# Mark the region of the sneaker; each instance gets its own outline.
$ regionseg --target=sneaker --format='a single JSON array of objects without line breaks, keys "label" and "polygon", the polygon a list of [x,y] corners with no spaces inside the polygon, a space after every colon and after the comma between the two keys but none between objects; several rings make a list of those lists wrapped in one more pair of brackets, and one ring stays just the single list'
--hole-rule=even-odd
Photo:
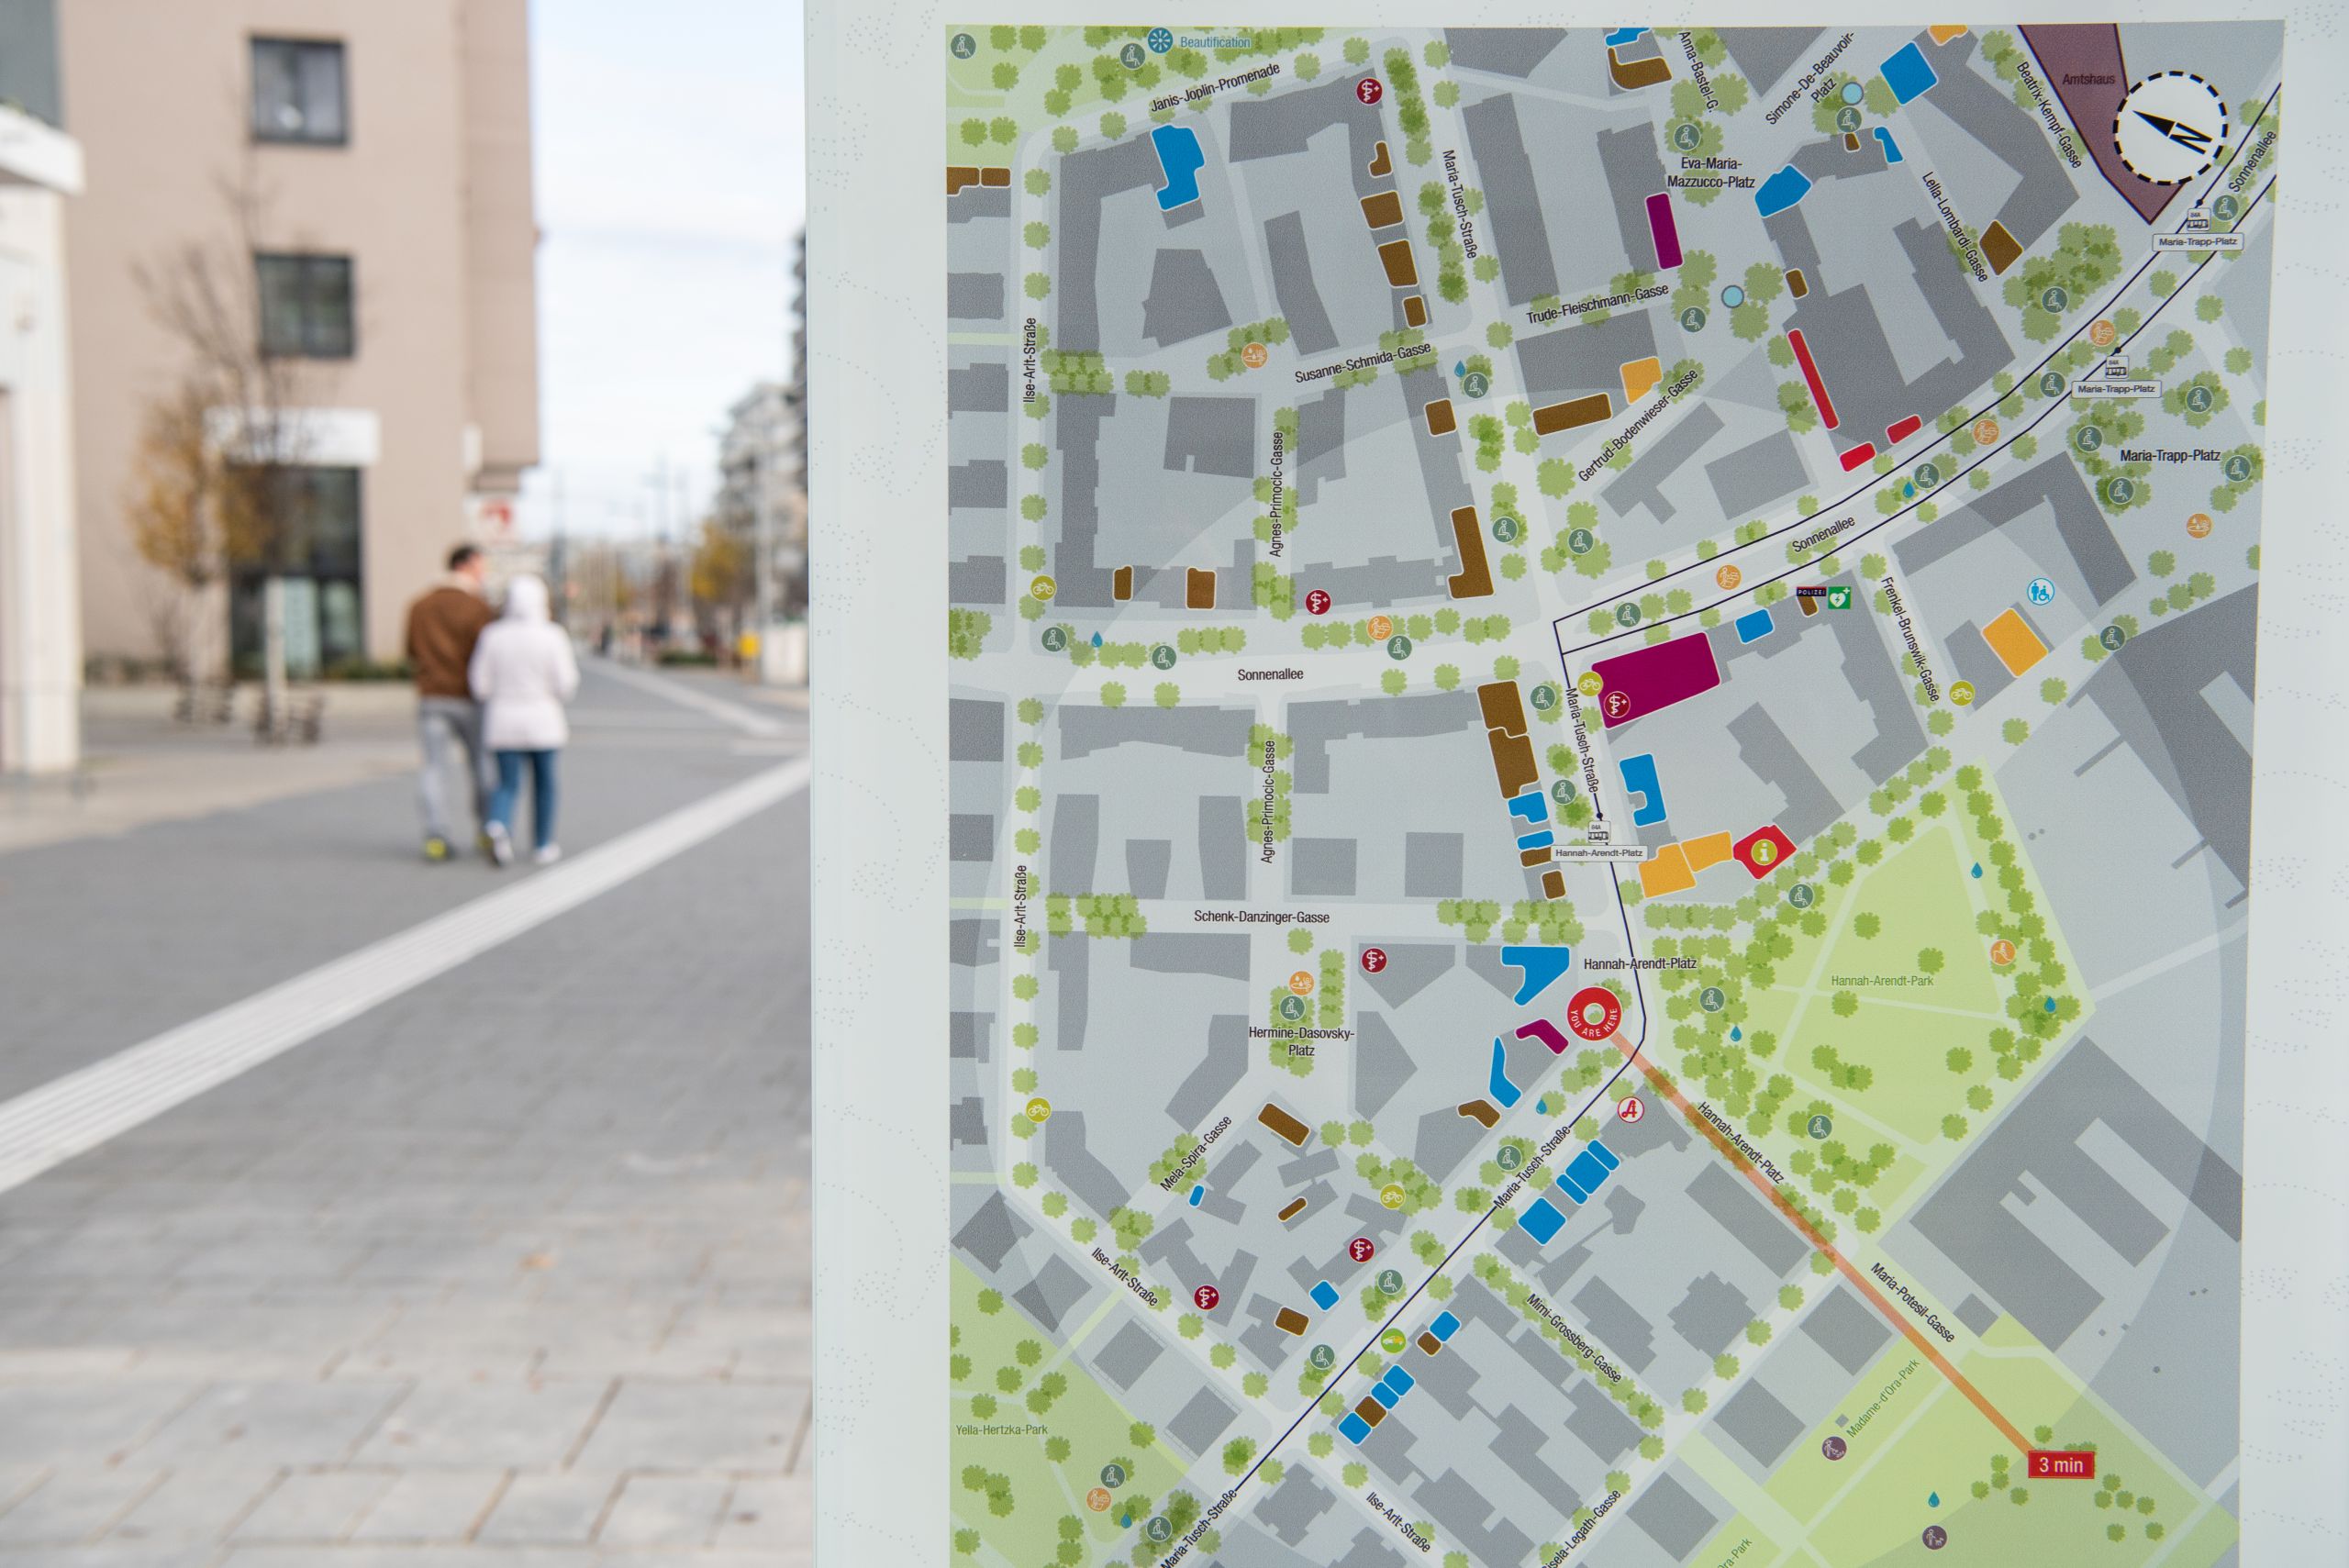
[{"label": "sneaker", "polygon": [[425,840],[423,849],[424,859],[430,863],[445,862],[451,858],[451,849],[448,840],[439,835],[431,835]]},{"label": "sneaker", "polygon": [[494,864],[500,867],[507,865],[513,860],[514,851],[509,835],[502,824],[493,823],[485,830],[489,857]]},{"label": "sneaker", "polygon": [[535,863],[542,866],[553,864],[562,858],[562,850],[558,844],[551,843],[538,847],[534,855]]},{"label": "sneaker", "polygon": [[494,842],[486,827],[476,830],[476,849],[482,857],[490,858],[494,852]]}]

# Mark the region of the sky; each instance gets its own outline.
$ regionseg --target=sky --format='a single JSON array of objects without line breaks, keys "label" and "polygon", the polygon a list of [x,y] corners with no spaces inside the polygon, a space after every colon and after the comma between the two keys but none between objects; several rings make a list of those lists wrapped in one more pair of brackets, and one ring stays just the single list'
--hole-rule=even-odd
[{"label": "sky", "polygon": [[528,534],[551,533],[558,512],[573,536],[651,537],[661,517],[653,476],[666,458],[671,533],[685,536],[715,489],[716,436],[729,405],[761,379],[783,379],[789,362],[794,238],[805,219],[803,41],[800,0],[534,0],[532,12],[542,464],[528,480],[519,523]]}]

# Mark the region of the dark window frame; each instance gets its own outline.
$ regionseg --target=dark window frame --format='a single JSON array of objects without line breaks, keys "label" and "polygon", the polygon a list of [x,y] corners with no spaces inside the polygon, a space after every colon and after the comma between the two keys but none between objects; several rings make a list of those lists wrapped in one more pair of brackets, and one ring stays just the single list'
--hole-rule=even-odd
[{"label": "dark window frame", "polygon": [[[249,133],[254,142],[268,145],[335,149],[351,145],[351,88],[348,49],[343,39],[256,34],[250,38],[248,53],[249,77],[248,111]],[[306,127],[290,130],[268,122],[262,111],[262,61],[265,54],[282,51],[296,66],[294,74],[298,80],[300,61],[307,57],[330,54],[336,61],[337,126],[330,134],[322,134]]]},{"label": "dark window frame", "polygon": [[[356,259],[347,252],[255,251],[254,255],[257,325],[260,352],[265,357],[346,361],[357,357]],[[295,275],[297,321],[293,341],[276,336],[268,274],[273,268],[292,267]],[[322,280],[340,272],[343,321],[340,337],[330,330],[322,318],[318,291]]]},{"label": "dark window frame", "polygon": [[[274,541],[275,561],[240,562],[229,572],[230,661],[241,673],[258,673],[262,657],[256,617],[264,584],[273,575],[309,581],[317,591],[316,636],[320,656],[319,673],[367,660],[366,605],[367,473],[364,467],[342,464],[281,466],[272,477],[286,493],[279,496],[288,531]],[[325,618],[327,590],[337,585],[348,586],[358,609],[351,646],[328,646]],[[321,528],[317,509],[328,502],[346,497],[349,503],[348,529]],[[296,515],[304,506],[313,509],[309,517]],[[330,533],[333,537],[323,550],[320,542]]]}]

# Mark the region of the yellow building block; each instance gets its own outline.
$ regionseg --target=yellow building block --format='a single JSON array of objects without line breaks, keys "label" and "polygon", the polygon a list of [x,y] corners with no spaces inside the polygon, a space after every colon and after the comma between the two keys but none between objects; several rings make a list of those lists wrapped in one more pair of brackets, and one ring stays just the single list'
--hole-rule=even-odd
[{"label": "yellow building block", "polygon": [[1661,382],[1662,369],[1659,357],[1650,357],[1623,363],[1620,370],[1626,405],[1635,404]]},{"label": "yellow building block", "polygon": [[2019,677],[2044,657],[2049,651],[2016,609],[2009,608],[1995,618],[1983,628],[1982,635],[1986,642],[2011,674]]},{"label": "yellow building block", "polygon": [[1698,838],[1686,840],[1681,845],[1692,873],[1699,873],[1730,858],[1733,841],[1731,834],[1724,831]]},{"label": "yellow building block", "polygon": [[1687,890],[1694,886],[1694,876],[1680,843],[1671,843],[1660,847],[1653,858],[1639,864],[1639,871],[1643,895],[1649,897],[1657,897]]},{"label": "yellow building block", "polygon": [[1937,45],[1944,44],[1965,35],[1969,29],[1965,26],[1938,25],[1930,27],[1928,30],[1932,42]]}]

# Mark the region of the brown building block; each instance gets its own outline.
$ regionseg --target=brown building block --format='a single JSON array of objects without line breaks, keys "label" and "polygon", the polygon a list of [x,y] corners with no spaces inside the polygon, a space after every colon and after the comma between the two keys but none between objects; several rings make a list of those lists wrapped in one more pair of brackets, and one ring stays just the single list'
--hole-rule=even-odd
[{"label": "brown building block", "polygon": [[1403,301],[1403,309],[1407,326],[1413,328],[1424,327],[1428,319],[1428,310],[1423,297],[1413,294]]},{"label": "brown building block", "polygon": [[1292,1145],[1301,1147],[1307,1142],[1310,1130],[1306,1125],[1275,1105],[1267,1101],[1259,1113],[1259,1121]]},{"label": "brown building block", "polygon": [[1464,506],[1452,514],[1452,526],[1462,563],[1460,572],[1446,579],[1450,595],[1455,599],[1486,596],[1494,593],[1494,584],[1475,509]]},{"label": "brown building block", "polygon": [[1531,741],[1525,737],[1503,735],[1500,731],[1488,729],[1487,738],[1502,797],[1509,800],[1538,781],[1539,773]]},{"label": "brown building block", "polygon": [[1396,226],[1404,222],[1406,214],[1398,194],[1389,189],[1361,198],[1360,204],[1367,224],[1373,230]]},{"label": "brown building block", "polygon": [[1618,60],[1614,50],[1609,49],[1609,60],[1610,75],[1617,86],[1628,90],[1635,90],[1662,83],[1672,79],[1669,66],[1661,56],[1626,62]]},{"label": "brown building block", "polygon": [[1393,172],[1387,143],[1382,139],[1375,143],[1374,156],[1366,170],[1372,177],[1386,177]]},{"label": "brown building block", "polygon": [[1212,610],[1216,605],[1216,573],[1212,569],[1189,568],[1186,576],[1186,606],[1194,610]]},{"label": "brown building block", "polygon": [[1275,1320],[1276,1327],[1293,1335],[1303,1336],[1309,1325],[1309,1320],[1306,1315],[1293,1308],[1282,1307],[1276,1313]]},{"label": "brown building block", "polygon": [[1520,693],[1515,681],[1500,681],[1481,684],[1477,688],[1477,695],[1484,723],[1488,729],[1497,729],[1507,734],[1520,736],[1527,734],[1527,724]]},{"label": "brown building block", "polygon": [[1547,435],[1572,429],[1607,418],[1612,413],[1611,399],[1602,392],[1536,408],[1532,415],[1532,426],[1538,435]]},{"label": "brown building block", "polygon": [[1453,433],[1457,428],[1456,418],[1450,399],[1435,399],[1425,406],[1424,412],[1428,428],[1431,435],[1440,436]]},{"label": "brown building block", "polygon": [[1370,1427],[1376,1428],[1384,1419],[1387,1412],[1385,1407],[1370,1397],[1364,1396],[1357,1405],[1355,1411]]},{"label": "brown building block", "polygon": [[1397,288],[1409,288],[1417,286],[1418,277],[1411,243],[1407,238],[1387,242],[1378,247],[1378,255],[1390,284]]},{"label": "brown building block", "polygon": [[1798,601],[1801,613],[1807,617],[1818,615],[1819,611],[1819,602],[1816,597],[1806,595],[1798,595]]},{"label": "brown building block", "polygon": [[1134,568],[1130,565],[1117,567],[1113,572],[1113,598],[1119,602],[1126,602],[1131,598],[1133,584]]},{"label": "brown building block", "polygon": [[1285,1223],[1302,1213],[1308,1207],[1308,1199],[1301,1196],[1293,1200],[1278,1212],[1277,1218]]},{"label": "brown building block", "polygon": [[1856,133],[1846,132],[1843,139],[1845,150],[1850,151],[1857,151],[1861,145],[1860,139]]},{"label": "brown building block", "polygon": [[1457,1106],[1457,1114],[1464,1118],[1475,1120],[1489,1129],[1497,1126],[1498,1112],[1488,1101],[1480,1098]]},{"label": "brown building block", "polygon": [[975,166],[948,166],[946,170],[946,193],[951,197],[967,185],[976,185],[979,182],[980,172]]},{"label": "brown building block", "polygon": [[981,172],[981,183],[983,186],[999,188],[1009,186],[1011,170],[1008,167],[987,167]]},{"label": "brown building block", "polygon": [[1524,851],[1520,851],[1520,862],[1522,867],[1530,868],[1538,865],[1549,863],[1553,858],[1553,851],[1547,847]]},{"label": "brown building block", "polygon": [[2022,248],[2000,221],[1994,220],[1980,237],[1980,248],[1994,274],[2002,274],[2022,253]]},{"label": "brown building block", "polygon": [[1807,296],[1809,291],[1807,279],[1802,268],[1794,268],[1786,270],[1785,278],[1792,297],[1799,299]]},{"label": "brown building block", "polygon": [[1542,886],[1545,897],[1553,900],[1564,898],[1565,892],[1564,879],[1561,871],[1554,868],[1543,874]]},{"label": "brown building block", "polygon": [[1417,1340],[1418,1345],[1423,1353],[1432,1356],[1440,1352],[1442,1347],[1442,1342],[1431,1332],[1423,1331]]}]

